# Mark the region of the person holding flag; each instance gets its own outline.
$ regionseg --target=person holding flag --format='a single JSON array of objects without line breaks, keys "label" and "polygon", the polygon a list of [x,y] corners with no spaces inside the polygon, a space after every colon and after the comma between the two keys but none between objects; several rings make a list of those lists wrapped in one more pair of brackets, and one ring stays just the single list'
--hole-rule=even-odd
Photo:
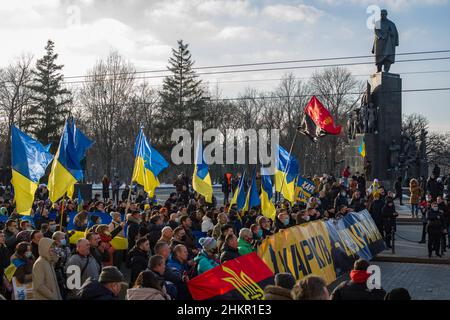
[{"label": "person holding flag", "polygon": [[206,202],[212,204],[213,191],[210,174],[209,175],[208,166],[204,160],[203,149],[201,143],[201,139],[198,139],[196,143],[195,150],[195,157],[194,166],[195,164],[194,171],[192,181],[192,187],[196,192],[204,197]]},{"label": "person holding flag", "polygon": [[49,151],[50,145],[45,147],[40,143],[27,135],[13,125],[11,128],[11,149],[12,163],[12,183],[15,193],[14,197],[16,204],[17,213],[23,215],[30,215],[35,193],[38,187],[40,178],[44,175],[47,167],[53,158]]},{"label": "person holding flag", "polygon": [[279,145],[278,144],[277,161],[277,168],[275,174],[275,182],[276,192],[283,194],[284,199],[288,201],[292,204],[295,202],[295,184],[296,178],[298,174],[299,168],[299,164],[296,158],[289,152]]},{"label": "person holding flag", "polygon": [[145,192],[147,192],[150,198],[153,198],[155,190],[160,184],[157,176],[170,165],[168,163],[158,151],[149,144],[141,126],[137,137],[134,150],[135,162],[132,177],[132,182],[134,181],[143,186]]},{"label": "person holding flag", "polygon": [[269,218],[273,221],[275,220],[276,210],[273,201],[272,203],[273,191],[273,185],[270,176],[266,174],[264,168],[261,168],[261,192],[260,196],[261,202],[261,212],[265,217]]},{"label": "person holding flag", "polygon": [[50,200],[54,203],[59,199],[65,195],[68,190],[73,190],[73,185],[83,178],[83,170],[81,162],[85,156],[88,149],[92,146],[93,142],[84,135],[76,126],[73,118],[71,116],[66,122],[57,152],[53,161],[49,178],[48,187]]}]

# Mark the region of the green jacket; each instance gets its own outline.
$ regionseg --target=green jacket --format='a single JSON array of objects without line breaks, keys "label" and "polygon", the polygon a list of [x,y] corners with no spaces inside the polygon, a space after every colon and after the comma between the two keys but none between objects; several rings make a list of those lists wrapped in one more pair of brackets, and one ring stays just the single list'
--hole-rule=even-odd
[{"label": "green jacket", "polygon": [[240,238],[238,240],[238,251],[240,256],[242,256],[250,253],[255,252],[255,250],[252,246],[251,244]]}]

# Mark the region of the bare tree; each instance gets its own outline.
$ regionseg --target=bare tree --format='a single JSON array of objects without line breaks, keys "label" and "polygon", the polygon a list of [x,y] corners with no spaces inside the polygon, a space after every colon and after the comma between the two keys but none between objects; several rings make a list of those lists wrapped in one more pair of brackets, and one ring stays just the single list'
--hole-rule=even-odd
[{"label": "bare tree", "polygon": [[20,129],[21,128],[23,119],[24,109],[27,105],[30,99],[31,95],[30,89],[26,86],[31,80],[31,69],[32,55],[23,55],[4,69],[0,70],[0,111],[1,117],[5,119],[7,124],[5,143],[4,157],[3,161],[5,166],[11,165],[11,126],[16,123]]},{"label": "bare tree", "polygon": [[117,147],[121,140],[120,130],[123,120],[125,112],[130,112],[130,103],[133,96],[133,92],[135,77],[135,69],[133,65],[125,60],[117,51],[112,51],[105,60],[100,59],[86,77],[86,82],[83,86],[80,92],[80,102],[86,109],[88,127],[96,141],[95,152],[99,160],[98,165],[96,169],[110,177],[113,170],[112,164],[115,163],[119,153]]}]

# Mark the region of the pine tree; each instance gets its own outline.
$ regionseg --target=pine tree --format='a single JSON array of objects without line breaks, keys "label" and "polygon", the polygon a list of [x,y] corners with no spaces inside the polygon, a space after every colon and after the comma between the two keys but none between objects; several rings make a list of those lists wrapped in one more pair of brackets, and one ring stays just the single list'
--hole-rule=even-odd
[{"label": "pine tree", "polygon": [[49,39],[45,48],[46,53],[42,58],[37,60],[36,69],[32,71],[32,75],[33,79],[32,84],[28,86],[31,90],[31,101],[30,106],[26,113],[25,127],[27,131],[35,136],[41,143],[45,144],[52,143],[52,152],[56,151],[62,127],[69,112],[68,106],[72,101],[71,92],[63,87],[63,76],[60,72],[64,65],[57,65],[55,62],[59,54],[54,53],[54,42]]},{"label": "pine tree", "polygon": [[193,132],[193,120],[203,120],[204,116],[204,105],[202,83],[195,71],[191,69],[194,63],[191,58],[191,54],[188,48],[188,44],[184,44],[182,40],[178,40],[178,49],[172,49],[173,56],[169,58],[169,64],[168,69],[172,74],[163,79],[163,88],[160,94],[161,99],[160,110],[160,122],[159,126],[160,132],[166,142],[170,140],[172,129],[183,128]]}]

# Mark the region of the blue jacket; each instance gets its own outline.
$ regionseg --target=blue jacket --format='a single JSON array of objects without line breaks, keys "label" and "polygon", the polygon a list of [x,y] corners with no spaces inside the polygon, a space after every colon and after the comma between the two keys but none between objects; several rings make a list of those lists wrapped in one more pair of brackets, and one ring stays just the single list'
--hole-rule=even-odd
[{"label": "blue jacket", "polygon": [[204,250],[202,250],[194,259],[194,260],[197,264],[197,271],[199,275],[219,265],[216,261],[210,258]]}]

